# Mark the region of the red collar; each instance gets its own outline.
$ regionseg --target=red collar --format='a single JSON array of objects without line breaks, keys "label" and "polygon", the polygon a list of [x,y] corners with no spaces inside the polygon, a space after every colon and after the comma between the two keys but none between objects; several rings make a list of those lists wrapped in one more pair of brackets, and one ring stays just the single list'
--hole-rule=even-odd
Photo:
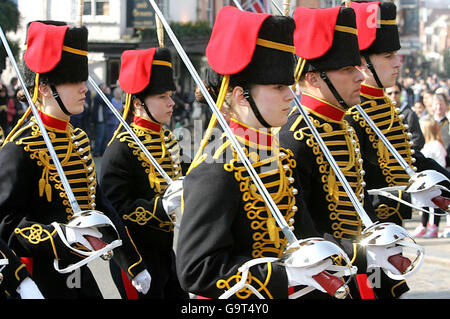
[{"label": "red collar", "polygon": [[368,84],[361,84],[361,94],[368,95],[374,97],[383,97],[385,96],[384,89],[367,85]]},{"label": "red collar", "polygon": [[241,123],[234,119],[231,119],[229,125],[233,134],[258,145],[269,146],[269,148],[272,144],[273,137],[271,133],[261,131]]},{"label": "red collar", "polygon": [[69,121],[62,120],[38,110],[39,115],[44,125],[50,128],[56,129],[64,131],[66,130],[69,123]]},{"label": "red collar", "polygon": [[161,132],[162,126],[161,124],[153,122],[153,121],[146,119],[143,118],[138,116],[134,116],[133,122],[137,125],[143,128],[148,129],[152,131],[159,132]]},{"label": "red collar", "polygon": [[341,108],[331,104],[325,101],[311,95],[303,93],[301,97],[301,104],[309,109],[314,112],[324,116],[332,120],[337,121],[342,121],[345,114],[345,110]]}]

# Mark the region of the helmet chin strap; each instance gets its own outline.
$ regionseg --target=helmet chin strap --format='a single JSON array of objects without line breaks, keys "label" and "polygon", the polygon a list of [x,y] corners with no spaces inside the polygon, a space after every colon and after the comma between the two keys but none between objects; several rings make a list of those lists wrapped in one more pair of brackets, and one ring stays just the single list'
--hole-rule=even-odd
[{"label": "helmet chin strap", "polygon": [[263,126],[267,128],[271,128],[272,126],[264,119],[259,111],[253,98],[250,93],[250,89],[246,86],[243,86],[244,93],[243,91],[244,98],[249,102],[249,103],[253,112],[258,120]]},{"label": "helmet chin strap", "polygon": [[48,86],[50,86],[52,93],[53,98],[54,98],[65,115],[70,116],[72,115],[67,109],[61,99],[56,89],[55,85],[51,84]]},{"label": "helmet chin strap", "polygon": [[347,104],[338,92],[328,77],[325,71],[321,71],[320,74],[321,79],[326,83],[331,92],[338,102],[344,109],[348,109],[349,107]]},{"label": "helmet chin strap", "polygon": [[146,113],[152,121],[158,124],[162,125],[161,123],[154,118],[149,110],[147,105],[143,102],[142,101],[141,105],[144,109]]},{"label": "helmet chin strap", "polygon": [[366,61],[367,65],[367,68],[371,71],[376,82],[379,88],[384,88],[383,84],[382,84],[380,79],[379,78],[375,69],[369,57],[370,56],[366,54],[364,57]]}]

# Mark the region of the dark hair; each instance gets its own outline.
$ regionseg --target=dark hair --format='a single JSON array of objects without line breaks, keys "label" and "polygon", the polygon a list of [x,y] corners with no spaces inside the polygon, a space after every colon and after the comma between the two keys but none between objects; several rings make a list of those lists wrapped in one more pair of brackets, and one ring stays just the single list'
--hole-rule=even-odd
[{"label": "dark hair", "polygon": [[397,86],[401,92],[403,89],[403,85],[401,83],[397,81],[394,86]]}]

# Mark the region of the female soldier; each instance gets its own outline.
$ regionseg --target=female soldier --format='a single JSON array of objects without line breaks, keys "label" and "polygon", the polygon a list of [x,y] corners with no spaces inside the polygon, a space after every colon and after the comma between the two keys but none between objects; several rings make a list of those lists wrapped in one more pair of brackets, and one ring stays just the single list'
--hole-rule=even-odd
[{"label": "female soldier", "polygon": [[[224,112],[228,112],[229,124],[231,129],[289,226],[293,227],[298,238],[316,235],[308,214],[303,208],[293,168],[297,165],[290,150],[279,148],[278,141],[270,132],[270,128],[280,126],[286,121],[293,97],[288,86],[293,83],[293,33],[295,26],[292,18],[245,12],[232,7],[225,7],[218,14],[206,52],[211,69],[224,76],[224,83],[229,80],[228,89],[223,88],[219,95],[225,97]],[[276,224],[275,220],[228,139],[223,135],[208,145],[192,164],[183,184],[184,211],[180,227],[177,249],[177,270],[181,285],[187,291],[207,298],[217,298],[241,279],[240,266],[255,259],[266,257],[280,258],[288,243]],[[249,271],[247,282],[265,298],[288,298],[288,287],[299,285],[311,285],[324,291],[311,277],[325,269],[319,267],[307,274],[297,267],[286,267],[274,262],[269,261],[253,266]],[[232,296],[239,298],[255,298],[254,290],[244,288]]]},{"label": "female soldier", "polygon": [[[0,175],[0,235],[19,256],[29,258],[25,261],[32,266],[33,278],[46,298],[67,298],[102,297],[94,279],[87,266],[83,266],[71,274],[56,272],[54,265],[54,260],[67,265],[84,259],[62,243],[54,223],[65,224],[74,216],[73,208],[69,202],[62,183],[34,117],[24,124],[26,114],[7,138],[6,143],[0,151],[0,164],[2,168]],[[97,184],[94,162],[90,152],[90,145],[86,133],[80,129],[73,128],[69,123],[70,115],[82,112],[87,89],[85,82],[88,77],[87,52],[87,28],[71,27],[62,22],[46,21],[35,21],[29,25],[27,37],[27,49],[24,56],[25,84],[28,90],[34,89],[33,98],[39,109],[40,116],[79,206],[84,211],[96,209],[106,214],[114,224],[123,245],[115,250],[115,257],[131,278],[144,289],[149,285],[150,277],[117,214],[103,195]],[[95,250],[84,236],[89,235],[97,238],[103,236],[94,228],[81,229],[77,231],[69,227],[62,227],[68,243],[71,247],[76,246],[78,250]],[[75,285],[70,285],[70,276],[76,276]]]},{"label": "female soldier", "polygon": [[[101,183],[103,189],[129,229],[132,237],[144,261],[148,266],[153,278],[151,288],[145,298],[170,299],[188,298],[187,294],[180,288],[175,271],[175,256],[172,248],[173,244],[174,226],[172,220],[168,217],[175,207],[168,209],[164,195],[168,186],[166,182],[127,131],[121,131],[120,125],[113,139],[105,152],[102,160]],[[162,126],[169,123],[172,115],[174,103],[171,96],[175,89],[170,52],[167,48],[151,48],[146,50],[128,50],[123,53],[119,82],[121,87],[127,94],[123,117],[127,118],[130,107],[134,115],[131,127],[143,144],[170,177],[175,180],[182,176],[182,169],[180,163],[180,149],[173,133]],[[111,265],[112,271],[116,273],[117,267]],[[180,203],[181,188],[178,197]],[[118,287],[122,286],[119,279]],[[144,297],[141,293],[140,298]]]}]

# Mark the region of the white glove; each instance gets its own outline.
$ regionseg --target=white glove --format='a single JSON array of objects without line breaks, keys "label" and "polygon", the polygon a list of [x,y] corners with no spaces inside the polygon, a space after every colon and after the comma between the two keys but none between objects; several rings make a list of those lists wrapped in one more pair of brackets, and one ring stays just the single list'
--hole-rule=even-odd
[{"label": "white glove", "polygon": [[291,286],[304,285],[311,286],[325,293],[326,293],[325,289],[320,285],[319,285],[317,281],[312,278],[312,276],[316,275],[327,269],[330,265],[334,264],[330,258],[328,258],[314,265],[307,267],[286,267],[286,271],[288,279],[288,285]]},{"label": "white glove", "polygon": [[396,275],[401,275],[401,272],[391,264],[388,260],[389,257],[398,254],[402,253],[402,247],[393,245],[379,246],[367,246],[367,267],[369,268],[376,267],[380,267],[391,272]]},{"label": "white glove", "polygon": [[84,236],[85,235],[89,235],[95,237],[100,238],[103,236],[102,235],[97,229],[93,227],[81,228],[69,227],[65,227],[66,237],[67,241],[70,245],[77,242],[81,244],[90,250],[93,251],[95,250]]},{"label": "white glove", "polygon": [[163,207],[168,214],[172,214],[177,208],[181,207],[181,200],[183,188],[183,177],[181,177],[170,184],[166,190],[162,198]]},{"label": "white glove", "polygon": [[418,207],[425,207],[440,208],[435,204],[433,203],[432,199],[442,194],[441,190],[435,187],[433,187],[423,191],[410,193],[411,195],[411,204]]},{"label": "white glove", "polygon": [[31,278],[27,277],[20,284],[16,290],[19,294],[22,300],[23,299],[44,299],[44,297],[35,283]]},{"label": "white glove", "polygon": [[150,287],[151,283],[151,277],[148,271],[147,270],[143,270],[132,279],[132,284],[136,289],[139,293],[145,294],[147,293]]}]

